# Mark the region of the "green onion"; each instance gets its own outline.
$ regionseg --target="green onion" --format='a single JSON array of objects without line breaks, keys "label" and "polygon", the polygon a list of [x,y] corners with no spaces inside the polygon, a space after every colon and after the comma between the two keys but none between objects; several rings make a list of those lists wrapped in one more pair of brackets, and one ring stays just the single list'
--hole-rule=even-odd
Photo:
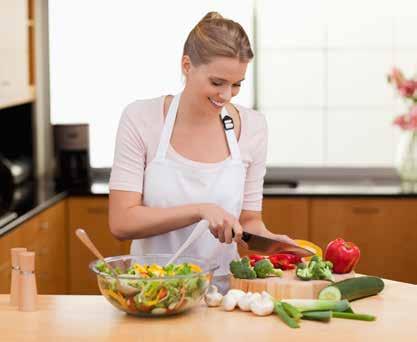
[{"label": "green onion", "polygon": [[299,321],[302,315],[300,311],[297,308],[290,304],[289,303],[281,302],[282,305],[284,309],[288,314],[289,315],[297,321]]},{"label": "green onion", "polygon": [[353,313],[343,312],[333,312],[333,317],[340,318],[350,319],[368,321],[372,321],[376,320],[376,317],[372,315],[364,314]]},{"label": "green onion", "polygon": [[276,314],[280,317],[282,321],[292,328],[299,328],[299,324],[290,316],[288,315],[283,306],[281,302],[276,302],[274,305],[274,310]]},{"label": "green onion", "polygon": [[329,322],[332,316],[332,311],[328,310],[330,311],[308,311],[303,313],[302,315],[302,319],[312,320],[325,322]]},{"label": "green onion", "polygon": [[292,305],[296,307],[299,311],[303,312],[308,311],[335,311],[342,312],[347,310],[351,306],[347,300],[342,300],[338,301],[334,300],[323,300],[301,299],[286,299],[282,301]]}]

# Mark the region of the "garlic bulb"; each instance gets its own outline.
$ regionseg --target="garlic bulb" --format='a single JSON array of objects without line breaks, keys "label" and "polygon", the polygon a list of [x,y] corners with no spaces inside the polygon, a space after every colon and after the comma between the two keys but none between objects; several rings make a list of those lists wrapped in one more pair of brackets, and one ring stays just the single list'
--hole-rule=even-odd
[{"label": "garlic bulb", "polygon": [[206,304],[210,307],[215,307],[220,306],[220,305],[222,301],[223,297],[218,291],[217,287],[214,285],[210,285],[210,286],[207,291],[207,292],[204,297]]},{"label": "garlic bulb", "polygon": [[222,304],[222,308],[226,311],[233,311],[237,304],[238,299],[237,301],[236,297],[231,294],[227,294],[227,295],[223,297]]},{"label": "garlic bulb", "polygon": [[236,298],[237,301],[243,296],[246,294],[244,291],[236,289],[230,289],[227,293],[226,295],[230,295]]},{"label": "garlic bulb", "polygon": [[250,307],[251,311],[255,314],[259,316],[264,316],[268,315],[272,313],[274,309],[274,303],[272,299],[267,297],[268,296],[261,296],[256,299],[252,301],[251,300]]},{"label": "garlic bulb", "polygon": [[238,300],[238,306],[240,310],[245,311],[250,311],[250,304],[252,296],[253,295],[252,292],[248,292]]}]

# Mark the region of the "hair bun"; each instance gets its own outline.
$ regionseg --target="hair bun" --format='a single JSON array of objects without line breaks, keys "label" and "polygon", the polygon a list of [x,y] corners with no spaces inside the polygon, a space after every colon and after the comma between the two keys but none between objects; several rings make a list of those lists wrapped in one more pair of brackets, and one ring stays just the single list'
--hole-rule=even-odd
[{"label": "hair bun", "polygon": [[224,19],[222,15],[217,12],[213,11],[212,12],[208,12],[201,20],[202,21],[206,21],[216,19]]}]

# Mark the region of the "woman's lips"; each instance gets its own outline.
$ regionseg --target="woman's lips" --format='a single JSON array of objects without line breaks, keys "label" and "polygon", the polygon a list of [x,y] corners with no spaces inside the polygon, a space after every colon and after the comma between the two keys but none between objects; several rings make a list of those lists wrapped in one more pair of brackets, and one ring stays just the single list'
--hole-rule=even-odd
[{"label": "woman's lips", "polygon": [[216,107],[218,108],[222,108],[225,104],[225,102],[220,102],[213,99],[209,97],[210,102]]}]

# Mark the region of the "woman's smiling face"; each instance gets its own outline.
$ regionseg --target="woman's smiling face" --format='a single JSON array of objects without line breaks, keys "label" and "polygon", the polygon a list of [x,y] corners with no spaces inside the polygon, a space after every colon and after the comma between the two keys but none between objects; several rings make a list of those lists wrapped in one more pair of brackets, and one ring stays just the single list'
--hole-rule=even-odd
[{"label": "woman's smiling face", "polygon": [[210,63],[197,66],[193,66],[188,56],[183,56],[182,63],[182,69],[186,79],[186,83],[185,87],[188,93],[192,95],[193,101],[197,105],[204,109],[204,111],[218,113],[220,112],[224,105],[230,102],[232,97],[236,96],[239,92],[241,83],[244,79],[248,64],[248,62],[241,62],[238,58],[224,57],[216,57]]}]

